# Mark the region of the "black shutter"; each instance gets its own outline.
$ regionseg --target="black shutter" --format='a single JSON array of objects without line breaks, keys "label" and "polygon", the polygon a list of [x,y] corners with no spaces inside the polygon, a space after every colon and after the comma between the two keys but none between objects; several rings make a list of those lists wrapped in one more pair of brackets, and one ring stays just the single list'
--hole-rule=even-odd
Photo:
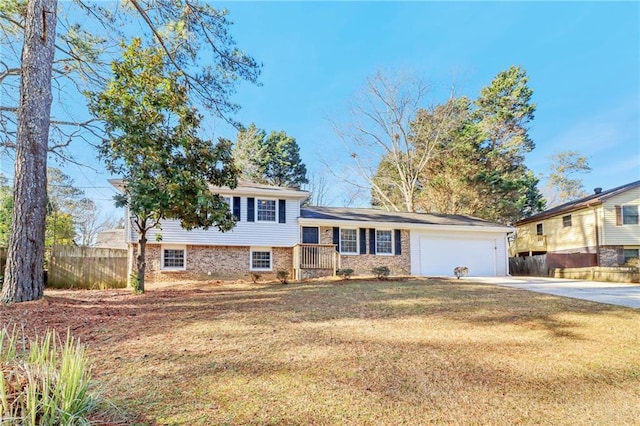
[{"label": "black shutter", "polygon": [[360,239],[360,251],[359,249],[360,254],[366,254],[366,230],[365,228],[361,228],[359,229]]},{"label": "black shutter", "polygon": [[248,198],[247,199],[247,221],[250,222],[254,222],[255,220],[254,216],[255,208],[255,198],[250,197]]},{"label": "black shutter", "polygon": [[233,214],[237,221],[240,221],[241,211],[241,198],[239,197],[233,197]]},{"label": "black shutter", "polygon": [[338,227],[333,227],[333,243],[336,247],[337,252],[338,251],[340,250],[339,246],[340,234],[340,228]]},{"label": "black shutter", "polygon": [[282,199],[278,200],[279,207],[279,213],[278,211],[279,217],[279,223],[286,223],[286,200]]},{"label": "black shutter", "polygon": [[396,229],[395,231],[394,229],[395,250],[395,255],[400,255],[402,254],[401,245],[401,230]]},{"label": "black shutter", "polygon": [[376,240],[375,229],[371,228],[369,230],[369,253],[372,254],[376,254]]}]

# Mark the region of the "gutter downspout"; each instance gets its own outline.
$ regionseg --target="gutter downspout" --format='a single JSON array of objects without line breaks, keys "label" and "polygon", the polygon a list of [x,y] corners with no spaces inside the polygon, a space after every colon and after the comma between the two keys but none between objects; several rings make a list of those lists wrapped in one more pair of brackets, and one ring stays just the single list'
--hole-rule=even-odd
[{"label": "gutter downspout", "polygon": [[600,234],[597,207],[594,207],[593,213],[594,211],[595,228],[596,250],[596,266],[600,267],[600,239],[599,232]]}]

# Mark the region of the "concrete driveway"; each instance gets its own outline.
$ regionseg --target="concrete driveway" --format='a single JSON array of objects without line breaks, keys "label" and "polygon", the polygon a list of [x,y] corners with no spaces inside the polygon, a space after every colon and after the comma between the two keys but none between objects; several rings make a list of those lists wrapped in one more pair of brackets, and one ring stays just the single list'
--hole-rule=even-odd
[{"label": "concrete driveway", "polygon": [[465,280],[470,280],[523,289],[531,291],[604,303],[635,308],[640,308],[640,284],[601,282],[535,277],[519,277],[469,277]]}]

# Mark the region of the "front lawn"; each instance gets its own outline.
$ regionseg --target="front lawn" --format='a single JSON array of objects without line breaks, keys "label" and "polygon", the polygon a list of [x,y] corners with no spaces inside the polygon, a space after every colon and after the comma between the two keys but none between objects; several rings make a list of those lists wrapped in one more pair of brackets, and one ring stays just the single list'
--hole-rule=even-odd
[{"label": "front lawn", "polygon": [[317,282],[282,285],[194,283],[189,285],[157,286],[137,297],[124,290],[96,291],[47,290],[44,300],[0,308],[0,319],[5,324],[25,324],[26,333],[43,332],[48,326],[66,334],[67,327],[88,346],[96,380],[108,397],[142,424],[177,425],[251,424],[262,425],[533,424],[638,424],[640,420],[640,311],[476,283],[466,280],[438,280]]}]

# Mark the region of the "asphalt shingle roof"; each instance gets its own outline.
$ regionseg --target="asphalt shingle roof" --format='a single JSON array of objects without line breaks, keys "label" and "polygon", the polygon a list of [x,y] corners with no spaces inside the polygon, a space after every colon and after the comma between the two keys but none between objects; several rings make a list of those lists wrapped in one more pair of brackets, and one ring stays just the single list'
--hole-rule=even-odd
[{"label": "asphalt shingle roof", "polygon": [[303,207],[301,210],[301,218],[324,220],[347,221],[372,222],[384,222],[406,224],[423,224],[446,225],[469,226],[496,227],[505,227],[503,225],[470,216],[460,215],[452,215],[425,213],[390,212],[376,209],[354,208],[326,207]]},{"label": "asphalt shingle roof", "polygon": [[592,194],[582,198],[557,206],[525,219],[518,221],[515,225],[520,225],[532,222],[537,221],[563,213],[572,211],[599,204],[612,197],[634,188],[640,186],[640,180],[597,193]]}]

